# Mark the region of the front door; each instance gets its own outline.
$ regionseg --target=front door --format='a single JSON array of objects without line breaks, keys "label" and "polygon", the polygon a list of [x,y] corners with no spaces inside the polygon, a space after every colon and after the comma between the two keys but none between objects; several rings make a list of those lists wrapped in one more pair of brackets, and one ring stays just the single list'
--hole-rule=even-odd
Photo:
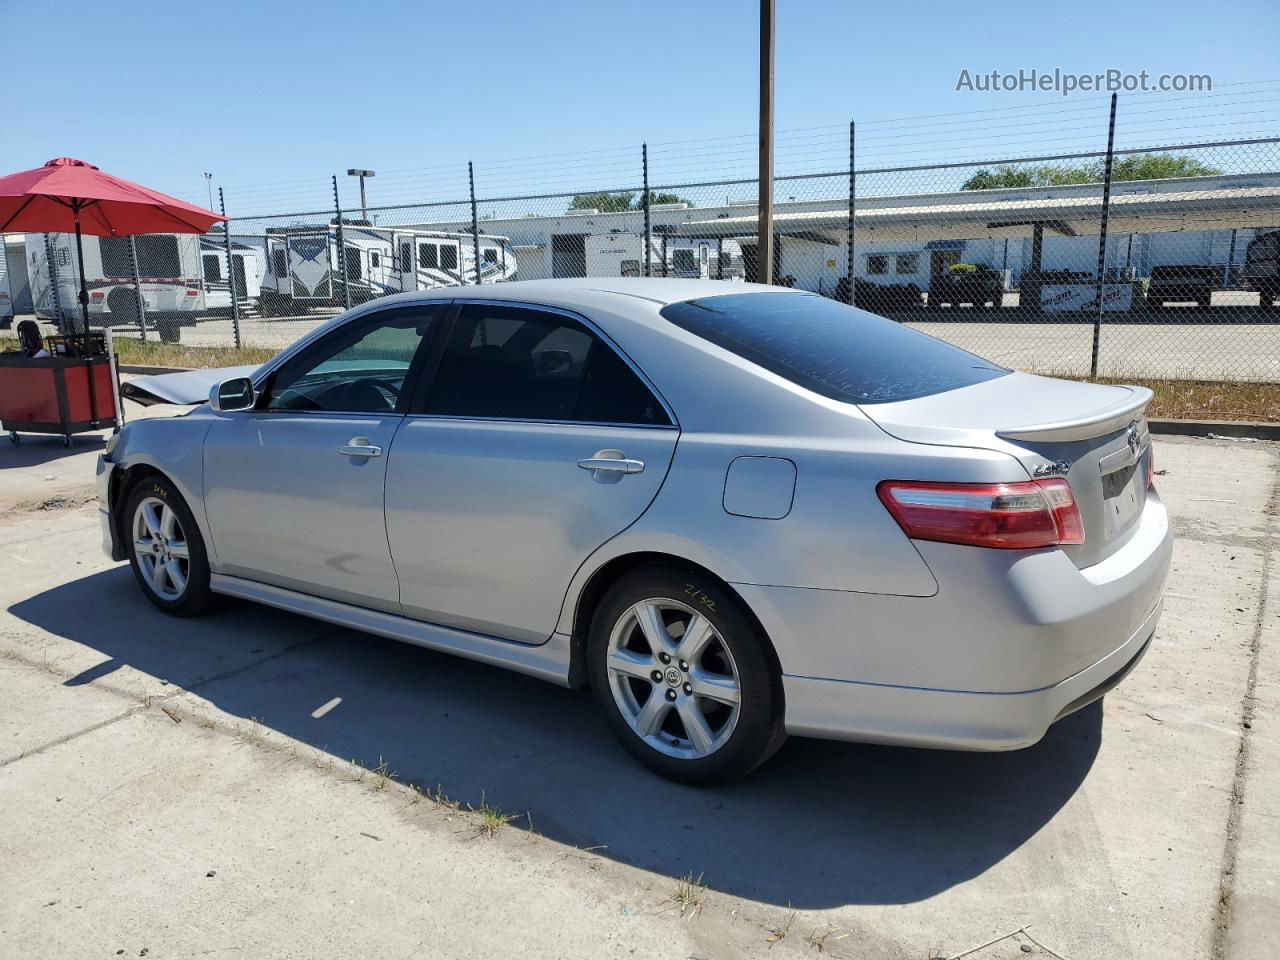
[{"label": "front door", "polygon": [[427,397],[418,398],[393,444],[388,467],[386,494],[387,531],[400,580],[402,608],[406,616],[529,643],[543,642],[552,634],[570,578],[595,549],[635,521],[654,498],[667,472],[679,432],[661,401],[614,347],[578,318],[545,308],[469,303],[461,308]]},{"label": "front door", "polygon": [[399,612],[398,590],[383,519],[383,499],[388,453],[403,418],[416,366],[432,341],[447,304],[385,309],[340,327],[286,363],[264,386],[254,410],[219,414],[205,439],[205,504],[219,572],[376,609]]}]

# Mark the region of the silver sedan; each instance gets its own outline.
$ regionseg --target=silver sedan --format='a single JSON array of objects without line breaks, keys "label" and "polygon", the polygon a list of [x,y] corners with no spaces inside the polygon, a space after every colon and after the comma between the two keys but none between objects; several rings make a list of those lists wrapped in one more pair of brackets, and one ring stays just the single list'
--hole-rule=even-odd
[{"label": "silver sedan", "polygon": [[590,279],[534,281],[406,294],[372,302],[334,319],[259,368],[135,380],[134,397],[193,403],[187,416],[132,421],[110,442],[98,468],[105,549],[129,562],[146,597],[177,616],[206,612],[217,595],[244,598],[577,687],[589,685],[622,745],[659,774],[697,785],[740,777],[767,760],[788,734],[969,750],[1008,750],[1035,743],[1054,721],[1101,697],[1142,659],[1156,627],[1172,545],[1167,514],[1153,487],[1146,388],[1065,382],[1013,372],[892,322],[803,291],[707,281]]}]

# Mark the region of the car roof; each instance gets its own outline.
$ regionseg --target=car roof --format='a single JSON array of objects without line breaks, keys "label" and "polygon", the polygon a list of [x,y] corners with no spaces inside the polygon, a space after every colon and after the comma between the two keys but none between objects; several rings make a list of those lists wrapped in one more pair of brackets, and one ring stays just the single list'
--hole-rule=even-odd
[{"label": "car roof", "polygon": [[648,278],[607,277],[603,278],[564,278],[508,281],[502,283],[439,288],[429,291],[417,291],[381,298],[374,302],[386,305],[402,300],[416,302],[426,299],[458,299],[523,300],[568,308],[587,308],[600,305],[600,294],[613,295],[646,300],[661,306],[674,302],[717,295],[792,292],[787,288],[750,283],[692,279],[653,277]]}]

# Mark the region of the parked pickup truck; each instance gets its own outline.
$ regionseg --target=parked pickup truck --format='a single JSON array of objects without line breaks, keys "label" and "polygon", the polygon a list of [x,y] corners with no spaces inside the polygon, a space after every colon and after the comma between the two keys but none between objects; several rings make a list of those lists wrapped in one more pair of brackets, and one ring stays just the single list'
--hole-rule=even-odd
[{"label": "parked pickup truck", "polygon": [[1280,300],[1280,230],[1274,230],[1259,235],[1250,241],[1246,249],[1246,256],[1242,275],[1243,287],[1259,293],[1261,307],[1271,307],[1275,301]]},{"label": "parked pickup truck", "polygon": [[946,272],[933,278],[928,294],[927,307],[933,310],[949,303],[955,308],[967,303],[977,307],[988,305],[1000,307],[1003,301],[1004,283],[1004,273],[983,265],[965,264],[953,264]]},{"label": "parked pickup truck", "polygon": [[1149,285],[1146,292],[1146,303],[1159,309],[1168,303],[1183,302],[1193,302],[1202,307],[1209,307],[1212,291],[1220,288],[1223,275],[1223,267],[1208,265],[1167,265],[1154,267],[1151,272]]}]

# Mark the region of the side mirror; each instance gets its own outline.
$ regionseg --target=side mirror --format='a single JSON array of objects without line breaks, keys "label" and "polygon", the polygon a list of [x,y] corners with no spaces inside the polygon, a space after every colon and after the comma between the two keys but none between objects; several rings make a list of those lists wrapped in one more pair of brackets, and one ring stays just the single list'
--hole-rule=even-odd
[{"label": "side mirror", "polygon": [[212,410],[216,412],[229,412],[249,409],[253,407],[256,399],[252,380],[246,376],[223,381],[215,385],[211,390],[209,400]]}]

